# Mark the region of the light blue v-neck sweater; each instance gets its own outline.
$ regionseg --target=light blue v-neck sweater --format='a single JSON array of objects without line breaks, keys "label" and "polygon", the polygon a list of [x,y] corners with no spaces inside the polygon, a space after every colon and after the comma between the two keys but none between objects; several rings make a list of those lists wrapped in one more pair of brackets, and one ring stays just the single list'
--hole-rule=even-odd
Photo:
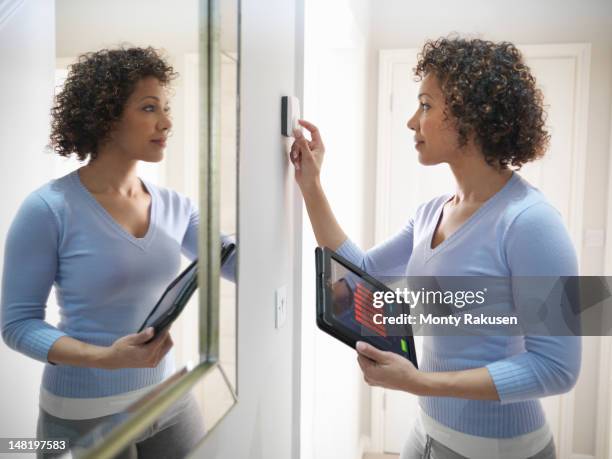
[{"label": "light blue v-neck sweater", "polygon": [[[43,388],[58,396],[82,398],[110,396],[138,389],[159,382],[174,372],[173,352],[168,353],[156,368],[121,369],[109,370],[48,364],[47,355],[54,342],[64,334],[94,345],[108,346],[121,336],[136,332],[171,280],[179,273],[181,253],[191,260],[197,256],[198,211],[189,199],[173,191],[143,181],[151,197],[150,225],[144,238],[136,238],[119,225],[85,188],[76,171],[52,181],[30,194],[19,209],[7,236],[2,284],[1,320],[2,336],[10,347],[46,364],[43,375]],[[57,328],[44,321],[46,301],[54,284],[60,311],[60,322]],[[232,254],[221,270],[225,278],[234,278],[235,254]]]},{"label": "light blue v-neck sweater", "polygon": [[[431,248],[432,237],[444,205],[452,195],[441,196],[419,207],[415,215],[397,235],[364,253],[349,239],[336,251],[375,277],[394,276],[574,276],[578,274],[576,254],[560,215],[539,191],[515,173],[502,189],[487,201],[453,234],[435,248]],[[467,434],[499,438],[513,437],[534,431],[546,422],[539,398],[567,391],[574,385],[579,373],[581,357],[581,338],[572,336],[559,337],[539,336],[425,336],[419,368],[424,371],[452,371],[482,367],[487,367],[499,394],[500,401],[471,400],[447,397],[419,397],[419,404],[425,412],[443,425]],[[504,307],[510,313],[516,306],[510,301]]]}]

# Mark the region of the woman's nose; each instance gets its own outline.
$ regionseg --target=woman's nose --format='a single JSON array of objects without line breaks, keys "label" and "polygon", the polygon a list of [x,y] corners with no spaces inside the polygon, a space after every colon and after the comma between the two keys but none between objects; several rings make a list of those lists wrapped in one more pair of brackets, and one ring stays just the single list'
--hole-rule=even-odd
[{"label": "woman's nose", "polygon": [[172,121],[169,115],[168,114],[164,114],[163,118],[159,121],[158,126],[160,130],[164,130],[169,131],[172,127]]},{"label": "woman's nose", "polygon": [[415,131],[417,130],[417,124],[418,126],[417,118],[417,114],[415,111],[415,113],[412,117],[408,119],[407,124],[408,129]]}]

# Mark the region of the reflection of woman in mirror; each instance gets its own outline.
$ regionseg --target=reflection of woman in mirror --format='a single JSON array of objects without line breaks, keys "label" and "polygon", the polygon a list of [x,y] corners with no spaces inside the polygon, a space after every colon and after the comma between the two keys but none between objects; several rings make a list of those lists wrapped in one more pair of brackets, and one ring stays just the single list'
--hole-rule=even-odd
[{"label": "reflection of woman in mirror", "polygon": [[[550,138],[545,130],[542,96],[518,50],[511,44],[450,37],[425,43],[415,71],[421,81],[417,111],[406,123],[413,135],[421,165],[449,164],[456,181],[456,194],[441,196],[421,205],[399,234],[365,252],[348,239],[334,217],[319,180],[325,146],[316,127],[308,122],[300,122],[313,136],[310,142],[297,130],[291,157],[318,244],[327,246],[375,276],[577,276],[577,257],[561,217],[541,193],[511,169],[541,157]],[[382,352],[364,343],[358,343],[358,360],[368,384],[419,394],[420,415],[401,458],[432,457],[516,457],[550,458],[555,456],[554,442],[538,398],[570,391],[578,378],[581,356],[581,337],[520,336],[425,336],[420,370],[407,360],[393,353]],[[504,306],[509,314],[514,309],[516,297]]]},{"label": "reflection of woman in mirror", "polygon": [[[197,258],[198,210],[191,200],[174,191],[141,180],[135,171],[138,161],[161,162],[171,126],[169,86],[176,73],[153,48],[103,50],[83,55],[72,67],[52,111],[51,145],[60,156],[75,155],[88,164],[61,178],[52,181],[31,193],[18,211],[7,236],[2,291],[2,335],[8,346],[46,364],[40,394],[39,439],[58,437],[74,440],[92,427],[128,406],[175,371],[170,331],[166,329],[149,342],[153,329],[136,332],[170,281],[178,274],[182,254],[191,259]],[[204,434],[196,401],[188,396],[126,452],[141,457],[183,457]],[[45,305],[51,288],[55,283],[61,319],[57,328],[45,322]],[[225,277],[232,278],[236,259],[232,254],[222,269]]]}]

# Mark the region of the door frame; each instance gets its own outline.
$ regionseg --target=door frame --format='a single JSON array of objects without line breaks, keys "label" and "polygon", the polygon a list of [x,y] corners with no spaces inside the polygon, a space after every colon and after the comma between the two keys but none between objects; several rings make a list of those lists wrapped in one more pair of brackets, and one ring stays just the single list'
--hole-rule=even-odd
[{"label": "door frame", "polygon": [[[609,388],[612,383],[612,363],[610,357],[612,354],[612,337],[608,336],[601,337],[600,358],[600,372],[598,392],[599,407],[606,407],[602,414],[598,413],[598,419],[596,435],[596,457],[605,457],[612,459],[612,452],[610,449],[610,439],[612,435],[612,423],[610,417],[612,413],[612,398],[610,394]],[[610,130],[608,164],[608,184],[607,207],[606,234],[604,268],[604,275],[612,276],[612,212],[611,208],[612,204],[612,105],[610,111]]]}]

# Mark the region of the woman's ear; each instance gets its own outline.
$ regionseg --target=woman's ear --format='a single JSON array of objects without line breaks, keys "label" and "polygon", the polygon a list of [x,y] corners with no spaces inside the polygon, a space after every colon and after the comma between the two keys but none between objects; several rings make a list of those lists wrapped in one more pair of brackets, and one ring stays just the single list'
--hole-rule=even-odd
[{"label": "woman's ear", "polygon": [[115,134],[118,129],[118,128],[121,121],[120,119],[114,121],[110,123],[109,131],[108,132],[104,139],[103,140],[102,138],[101,145],[106,144],[115,140]]},{"label": "woman's ear", "polygon": [[115,141],[116,123],[112,123],[110,128],[107,134],[102,138],[97,140],[95,148],[98,152],[114,142]]}]

